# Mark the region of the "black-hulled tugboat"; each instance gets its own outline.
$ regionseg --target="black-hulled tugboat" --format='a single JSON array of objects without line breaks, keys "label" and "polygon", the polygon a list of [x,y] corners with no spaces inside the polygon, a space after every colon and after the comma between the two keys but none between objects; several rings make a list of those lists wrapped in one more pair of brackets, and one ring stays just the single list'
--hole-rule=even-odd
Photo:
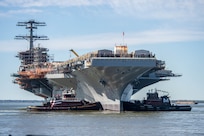
[{"label": "black-hulled tugboat", "polygon": [[191,106],[187,105],[175,105],[171,104],[171,102],[168,95],[169,94],[159,97],[158,92],[160,90],[156,90],[156,88],[154,92],[150,92],[150,90],[147,94],[147,99],[145,99],[142,101],[137,100],[135,101],[123,102],[123,107],[124,111],[191,111]]},{"label": "black-hulled tugboat", "polygon": [[64,110],[62,111],[71,110],[103,110],[102,106],[100,102],[91,102],[84,100],[82,100],[75,98],[75,91],[71,88],[70,90],[66,89],[62,92],[62,96],[58,96],[54,98],[49,101],[45,102],[44,103],[42,106],[30,106],[29,105],[28,110],[34,111],[32,110],[39,111],[59,111]]}]

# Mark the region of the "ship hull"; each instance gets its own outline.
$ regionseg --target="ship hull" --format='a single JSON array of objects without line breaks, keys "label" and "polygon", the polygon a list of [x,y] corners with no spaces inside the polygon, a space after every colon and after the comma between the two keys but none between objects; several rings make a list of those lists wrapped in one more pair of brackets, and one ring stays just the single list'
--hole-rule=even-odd
[{"label": "ship hull", "polygon": [[143,74],[153,68],[151,67],[135,67],[131,66],[123,67],[105,67],[99,66],[101,67],[92,67],[72,72],[74,79],[70,78],[66,79],[60,78],[49,78],[50,82],[55,83],[52,85],[56,88],[58,88],[63,85],[65,87],[73,87],[76,91],[76,97],[80,99],[85,99],[90,101],[93,102],[99,101],[102,105],[104,110],[114,110],[118,111],[122,110],[122,108],[120,102],[121,96],[124,90],[128,84],[132,82]]}]

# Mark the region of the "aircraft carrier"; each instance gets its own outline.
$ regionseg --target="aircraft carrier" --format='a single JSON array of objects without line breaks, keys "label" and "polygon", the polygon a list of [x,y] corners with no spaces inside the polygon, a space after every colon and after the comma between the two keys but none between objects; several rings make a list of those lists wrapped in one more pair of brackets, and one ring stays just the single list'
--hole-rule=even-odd
[{"label": "aircraft carrier", "polygon": [[127,45],[116,45],[113,50],[104,49],[88,53],[80,56],[72,49],[69,50],[77,56],[75,58],[64,61],[52,61],[52,56],[48,54],[48,49],[39,46],[34,48],[33,42],[36,40],[48,40],[47,36],[38,36],[33,34],[34,29],[38,27],[47,25],[43,22],[37,22],[34,20],[30,20],[26,22],[18,22],[16,26],[23,26],[29,29],[30,35],[22,36],[16,36],[15,39],[27,39],[30,43],[30,49],[25,51],[18,52],[17,57],[21,60],[21,64],[17,73],[11,74],[14,78],[13,82],[19,84],[21,88],[43,98],[47,101],[56,98],[61,99],[63,90],[75,90],[76,98],[85,100],[91,102],[100,102],[104,110],[112,110],[119,111],[123,110],[122,102],[130,100],[131,96],[143,88],[150,85],[163,80],[169,80],[169,77],[180,76],[173,74],[171,70],[166,70],[164,61],[156,59],[155,55],[146,50],[136,50],[129,53]]}]

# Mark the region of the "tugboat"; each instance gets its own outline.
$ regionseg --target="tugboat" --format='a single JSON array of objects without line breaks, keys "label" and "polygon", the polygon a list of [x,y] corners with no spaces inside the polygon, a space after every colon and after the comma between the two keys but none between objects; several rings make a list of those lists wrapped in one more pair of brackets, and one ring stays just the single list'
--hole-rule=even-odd
[{"label": "tugboat", "polygon": [[[135,101],[121,102],[123,103],[123,107],[124,111],[191,111],[191,106],[187,105],[175,105],[171,104],[171,102],[168,95],[169,94],[159,97],[158,92],[162,90],[158,90],[156,88],[154,92],[150,92],[150,90],[147,94],[147,99],[142,101],[136,100]],[[161,91],[163,92],[165,92],[165,91]]]},{"label": "tugboat", "polygon": [[73,110],[103,110],[102,106],[100,102],[91,102],[84,100],[82,100],[75,98],[75,91],[71,88],[70,90],[66,89],[62,92],[62,98],[59,96],[56,97],[47,102],[46,102],[41,106],[28,106],[27,110],[28,109],[30,111],[59,111],[64,110],[62,111]]}]

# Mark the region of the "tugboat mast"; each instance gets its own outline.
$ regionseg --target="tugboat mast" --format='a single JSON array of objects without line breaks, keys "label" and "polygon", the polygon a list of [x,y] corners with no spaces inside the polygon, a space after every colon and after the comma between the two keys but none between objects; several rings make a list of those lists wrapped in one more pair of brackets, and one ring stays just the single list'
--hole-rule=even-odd
[{"label": "tugboat mast", "polygon": [[26,35],[22,36],[20,35],[15,37],[15,39],[22,40],[28,40],[30,43],[30,53],[31,51],[32,50],[34,46],[33,47],[33,42],[36,40],[48,40],[48,37],[46,36],[41,36],[33,35],[34,30],[32,29],[37,29],[38,26],[46,26],[45,22],[37,22],[34,20],[30,20],[26,22],[19,22],[18,21],[17,26],[24,26],[27,28],[25,29],[30,29],[30,35],[28,36]]}]

